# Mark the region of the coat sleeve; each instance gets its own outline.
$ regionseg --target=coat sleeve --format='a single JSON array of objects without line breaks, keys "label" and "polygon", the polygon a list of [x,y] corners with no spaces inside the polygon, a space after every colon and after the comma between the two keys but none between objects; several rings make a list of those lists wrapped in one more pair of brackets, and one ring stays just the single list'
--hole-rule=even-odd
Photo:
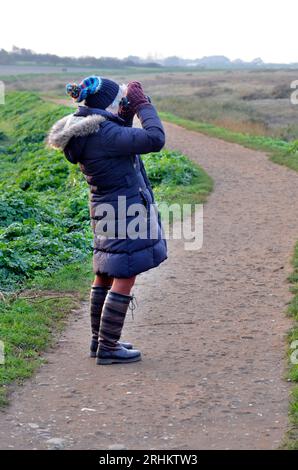
[{"label": "coat sleeve", "polygon": [[86,137],[72,137],[64,149],[64,154],[68,161],[73,164],[77,164],[79,161],[80,157],[82,154],[86,141]]},{"label": "coat sleeve", "polygon": [[106,127],[104,139],[104,144],[107,151],[113,153],[120,155],[143,154],[160,151],[165,143],[165,133],[159,117],[153,105],[147,104],[140,109],[138,115],[143,129],[120,126],[116,126]]}]

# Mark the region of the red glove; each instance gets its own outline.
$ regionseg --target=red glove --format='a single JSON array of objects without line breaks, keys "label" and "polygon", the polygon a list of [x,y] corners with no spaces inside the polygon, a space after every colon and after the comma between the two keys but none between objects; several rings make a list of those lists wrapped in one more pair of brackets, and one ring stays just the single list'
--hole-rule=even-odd
[{"label": "red glove", "polygon": [[133,82],[129,82],[127,89],[127,98],[129,102],[129,108],[133,114],[138,114],[140,107],[145,104],[150,104],[150,103],[147,96],[145,96],[142,87],[141,83],[136,81],[131,81]]}]

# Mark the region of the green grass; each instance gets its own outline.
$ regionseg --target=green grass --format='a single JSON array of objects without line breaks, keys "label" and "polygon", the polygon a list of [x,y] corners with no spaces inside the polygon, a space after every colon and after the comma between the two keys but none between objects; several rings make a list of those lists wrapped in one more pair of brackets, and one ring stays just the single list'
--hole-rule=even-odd
[{"label": "green grass", "polygon": [[195,204],[200,204],[205,202],[213,187],[213,181],[205,171],[199,166],[190,161],[186,156],[177,152],[162,150],[161,152],[149,154],[142,157],[151,183],[154,191],[157,202],[162,202],[184,204],[188,203]]},{"label": "green grass", "polygon": [[284,152],[277,152],[271,156],[271,160],[276,163],[282,165],[286,166],[291,169],[295,171],[298,171],[298,140],[289,144],[287,150]]},{"label": "green grass", "polygon": [[5,364],[0,366],[0,407],[8,403],[10,387],[12,383],[20,383],[27,378],[44,362],[41,353],[55,343],[56,336],[65,325],[68,316],[71,311],[79,306],[81,300],[85,298],[91,279],[91,259],[84,262],[65,266],[52,275],[42,275],[28,283],[28,288],[16,294],[11,293],[6,295],[0,303],[0,338],[4,342],[5,358]]},{"label": "green grass", "polygon": [[[291,302],[288,308],[288,314],[295,320],[295,324],[289,335],[289,344],[298,339],[298,241],[295,247],[292,263],[293,265],[293,271],[289,278],[291,286],[291,291],[293,295]],[[285,443],[285,447],[298,450],[298,385],[296,385],[292,391],[290,406],[291,429],[288,433]],[[290,357],[294,350],[289,348],[289,362],[290,366],[289,373],[289,379],[294,383],[298,383],[298,365],[291,362]]]},{"label": "green grass", "polygon": [[13,290],[42,272],[51,274],[64,265],[74,262],[83,261],[91,251],[92,239],[89,226],[88,197],[88,190],[78,168],[70,165],[61,153],[46,149],[44,140],[51,124],[57,119],[67,113],[67,108],[44,102],[36,94],[26,93],[12,93],[7,96],[6,106],[0,107],[0,130],[6,141],[1,153],[0,166],[0,291]]},{"label": "green grass", "polygon": [[[48,131],[54,121],[74,110],[42,99],[37,93],[23,92],[7,93],[5,106],[0,107],[0,303],[0,339],[5,343],[5,364],[0,366],[0,406],[7,403],[11,386],[29,377],[43,361],[41,353],[54,343],[56,335],[63,327],[70,311],[77,307],[88,291],[92,276],[91,258],[92,244],[88,205],[88,187],[78,167],[70,164],[61,152],[46,149],[44,141]],[[179,152],[164,151],[144,156],[145,166],[159,201],[202,203],[212,188],[212,181],[204,171]]]}]

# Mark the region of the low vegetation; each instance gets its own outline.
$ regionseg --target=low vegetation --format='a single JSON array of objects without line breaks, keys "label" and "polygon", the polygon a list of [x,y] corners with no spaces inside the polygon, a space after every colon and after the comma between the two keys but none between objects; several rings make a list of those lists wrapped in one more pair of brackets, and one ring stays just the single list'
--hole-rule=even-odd
[{"label": "low vegetation", "polygon": [[[289,356],[297,359],[298,355],[297,353],[298,335],[298,260],[298,243],[296,244],[293,260],[294,271],[289,279],[291,284],[291,292],[294,294],[290,305],[288,309],[288,314],[292,316],[296,324],[289,334],[289,342],[290,346],[289,351]],[[291,449],[298,449],[298,388],[297,384],[292,391],[292,395],[290,405],[291,426],[286,439],[284,446]],[[290,367],[289,378],[293,383],[298,383],[298,365],[289,359]]]},{"label": "low vegetation", "polygon": [[[145,92],[150,95],[159,110],[189,120],[211,124],[230,131],[259,136],[264,136],[284,140],[288,142],[297,138],[298,133],[297,114],[297,107],[290,103],[291,94],[295,91],[290,86],[298,77],[297,70],[291,69],[268,70],[264,69],[254,70],[209,70],[186,68],[151,68],[131,67],[123,69],[104,69],[104,75],[115,80],[120,83],[125,83],[136,78],[142,82]],[[65,83],[73,80],[78,81],[91,73],[103,73],[100,68],[86,69],[82,68],[62,69],[58,67],[52,67],[52,72],[44,70],[41,74],[40,69],[36,68],[39,74],[28,74],[28,68],[22,71],[20,67],[10,71],[12,75],[0,77],[5,82],[7,89],[26,90],[45,92],[58,98],[65,98],[64,91]],[[20,77],[19,73],[26,74]]]}]

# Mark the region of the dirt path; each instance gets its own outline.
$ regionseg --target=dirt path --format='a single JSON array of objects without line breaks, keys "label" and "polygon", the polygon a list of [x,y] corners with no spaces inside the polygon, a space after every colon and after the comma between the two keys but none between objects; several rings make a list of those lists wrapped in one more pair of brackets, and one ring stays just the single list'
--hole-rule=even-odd
[{"label": "dirt path", "polygon": [[166,123],[167,146],[181,150],[200,163],[215,180],[215,190],[205,208],[204,225],[204,246],[200,252],[185,251],[181,241],[170,241],[170,259],[157,269],[139,277],[135,293],[140,304],[133,322],[129,316],[124,336],[143,350],[143,362],[126,366],[98,367],[87,357],[89,325],[87,305],[83,306],[61,338],[58,348],[47,354],[48,362],[34,378],[16,391],[9,409],[1,415],[0,448],[46,448],[48,438],[64,439],[60,444],[67,448],[106,449],[112,446],[147,449],[275,448],[280,444],[287,426],[287,417],[289,386],[282,378],[285,372],[285,334],[290,325],[283,312],[290,297],[286,277],[290,269],[289,261],[298,233],[297,205],[298,197],[298,175],[285,168],[272,164],[263,154],[188,131]]}]

